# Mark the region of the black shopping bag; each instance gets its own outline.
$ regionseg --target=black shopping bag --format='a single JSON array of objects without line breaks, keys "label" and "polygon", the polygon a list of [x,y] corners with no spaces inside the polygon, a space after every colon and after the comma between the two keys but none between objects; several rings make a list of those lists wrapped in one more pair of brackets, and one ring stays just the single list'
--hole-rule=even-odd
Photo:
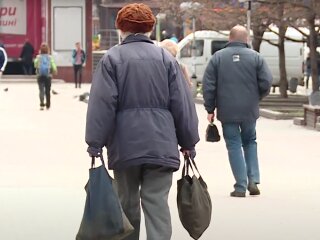
[{"label": "black shopping bag", "polygon": [[[210,196],[207,189],[207,185],[202,178],[195,163],[194,159],[190,159],[189,157],[185,156],[185,160],[184,165],[182,172],[182,178],[177,181],[177,203],[179,216],[182,224],[189,234],[193,239],[199,239],[203,233],[208,227],[211,221],[212,205]],[[193,165],[196,170],[200,176],[197,178],[194,173]],[[192,170],[193,174],[192,178],[189,174],[189,166]]]},{"label": "black shopping bag", "polygon": [[101,155],[102,165],[94,169],[95,159],[93,156],[92,160],[91,168],[89,171],[89,180],[85,188],[87,195],[85,205],[84,212],[79,231],[76,237],[76,240],[120,240],[127,236],[133,232],[133,228],[124,213],[117,195],[113,186],[113,180],[110,176],[105,166],[104,160]]},{"label": "black shopping bag", "polygon": [[206,133],[206,141],[211,142],[216,142],[220,141],[220,135],[218,129],[215,124],[211,123],[207,126]]}]

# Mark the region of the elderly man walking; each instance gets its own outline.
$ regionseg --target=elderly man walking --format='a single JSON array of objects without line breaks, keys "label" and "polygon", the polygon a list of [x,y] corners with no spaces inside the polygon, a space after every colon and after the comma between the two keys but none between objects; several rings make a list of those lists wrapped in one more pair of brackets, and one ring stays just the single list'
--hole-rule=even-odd
[{"label": "elderly man walking", "polygon": [[251,195],[259,195],[260,191],[257,186],[260,182],[260,177],[257,152],[256,133],[256,121],[259,116],[259,101],[269,93],[272,81],[272,75],[264,59],[256,52],[248,47],[248,33],[245,27],[239,25],[232,28],[230,32],[229,41],[225,48],[215,53],[212,57],[206,69],[203,80],[203,86],[204,106],[208,113],[208,121],[213,122],[215,117],[214,112],[217,108],[217,119],[222,122],[223,134],[226,144],[230,164],[235,180],[234,191],[229,194],[233,197],[245,197],[247,188]]}]

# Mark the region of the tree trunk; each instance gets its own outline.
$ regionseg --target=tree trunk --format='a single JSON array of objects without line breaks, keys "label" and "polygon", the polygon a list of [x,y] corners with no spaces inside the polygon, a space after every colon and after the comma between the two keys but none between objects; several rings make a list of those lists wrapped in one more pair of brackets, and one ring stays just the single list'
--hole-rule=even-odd
[{"label": "tree trunk", "polygon": [[316,15],[314,13],[310,13],[308,17],[308,22],[310,30],[309,41],[310,56],[312,73],[312,88],[313,92],[318,91],[319,91],[318,78],[317,53],[316,49],[317,47],[317,35],[315,29],[315,19]]},{"label": "tree trunk", "polygon": [[253,26],[253,37],[252,46],[255,51],[260,52],[260,47],[265,29],[262,30],[259,26]]},{"label": "tree trunk", "polygon": [[[278,44],[279,58],[279,62],[280,80],[279,85],[280,93],[281,97],[286,98],[288,97],[287,93],[288,85],[286,69],[285,56],[285,35],[287,30],[287,26],[283,23],[285,22],[280,21],[279,24],[279,37]],[[284,10],[284,6],[282,3],[279,7],[279,18],[282,19]]]}]

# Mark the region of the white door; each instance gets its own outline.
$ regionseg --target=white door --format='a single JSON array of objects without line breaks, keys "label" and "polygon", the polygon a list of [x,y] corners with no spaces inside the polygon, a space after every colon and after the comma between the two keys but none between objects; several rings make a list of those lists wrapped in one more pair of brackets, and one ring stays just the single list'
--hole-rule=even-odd
[{"label": "white door", "polygon": [[206,60],[204,52],[204,43],[205,43],[204,39],[196,39],[195,42],[195,53],[193,57],[192,54],[192,49],[193,47],[192,40],[188,41],[182,48],[180,51],[180,58],[179,60],[188,67],[188,70],[190,74],[190,77],[195,76],[196,76],[197,80],[197,82],[201,82],[204,70],[206,64]]}]

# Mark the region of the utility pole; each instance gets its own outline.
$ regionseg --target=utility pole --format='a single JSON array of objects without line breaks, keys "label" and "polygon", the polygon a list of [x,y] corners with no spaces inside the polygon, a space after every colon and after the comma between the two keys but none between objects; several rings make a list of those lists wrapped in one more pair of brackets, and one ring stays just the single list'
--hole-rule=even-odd
[{"label": "utility pole", "polygon": [[192,49],[193,65],[193,70],[191,78],[195,79],[197,78],[196,73],[196,40],[195,36],[196,26],[196,20],[194,14],[192,17],[192,26],[193,36]]},{"label": "utility pole", "polygon": [[247,16],[247,26],[249,45],[251,45],[251,38],[250,34],[251,28],[251,12],[252,4],[251,0],[248,1]]},{"label": "utility pole", "polygon": [[247,2],[247,29],[249,38],[248,41],[249,45],[251,45],[251,38],[250,34],[251,28],[251,16],[252,4],[252,0],[239,0],[240,3]]}]

